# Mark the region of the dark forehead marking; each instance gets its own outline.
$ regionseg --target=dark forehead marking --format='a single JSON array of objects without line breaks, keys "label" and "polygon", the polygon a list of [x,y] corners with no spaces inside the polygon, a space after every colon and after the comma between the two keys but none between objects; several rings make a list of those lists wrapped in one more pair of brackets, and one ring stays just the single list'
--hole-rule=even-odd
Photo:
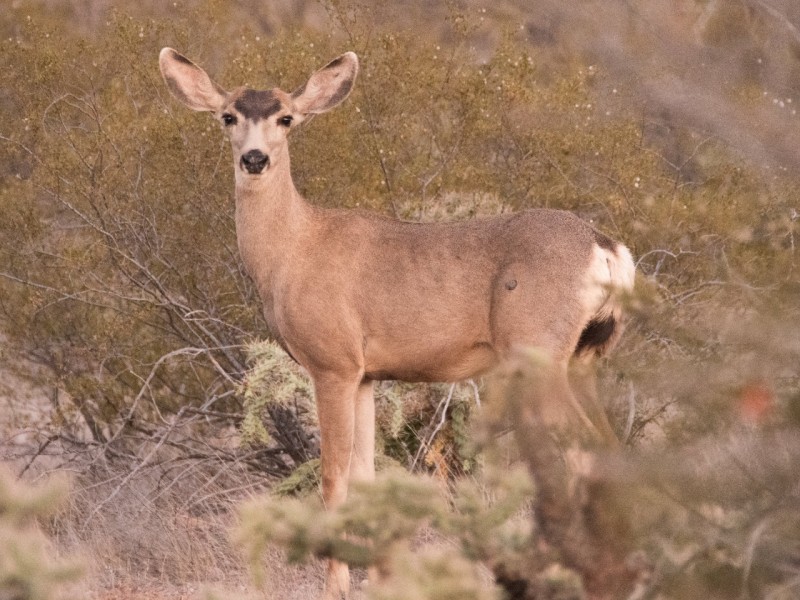
[{"label": "dark forehead marking", "polygon": [[265,119],[276,113],[280,110],[282,105],[280,101],[270,90],[260,91],[250,89],[246,89],[241,94],[234,102],[234,108],[246,118],[254,120]]}]

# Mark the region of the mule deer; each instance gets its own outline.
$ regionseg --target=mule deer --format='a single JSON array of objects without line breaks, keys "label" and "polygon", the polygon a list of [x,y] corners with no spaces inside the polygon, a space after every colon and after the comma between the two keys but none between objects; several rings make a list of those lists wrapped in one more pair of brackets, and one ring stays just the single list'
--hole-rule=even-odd
[{"label": "mule deer", "polygon": [[[559,424],[575,418],[602,438],[614,438],[609,422],[591,397],[581,405],[569,388],[567,367],[572,357],[586,359],[607,352],[621,333],[620,306],[615,289],[629,290],[633,285],[634,267],[630,252],[569,212],[542,209],[456,223],[411,223],[361,211],[324,209],[305,202],[295,188],[290,171],[288,134],[309,117],[330,110],[348,97],[359,69],[356,55],[348,51],[319,70],[294,92],[240,88],[226,92],[195,64],[171,48],[160,52],[160,69],[171,93],[192,110],[212,112],[221,122],[232,144],[235,179],[235,222],[240,255],[262,298],[265,319],[273,336],[313,379],[321,433],[322,493],[327,507],[336,507],[345,500],[349,481],[374,478],[374,381],[389,379],[420,382],[465,380],[487,371],[518,347],[537,346],[549,354],[553,366],[551,384],[553,403],[539,418]],[[348,567],[331,561],[324,594],[327,599],[349,596]]]}]

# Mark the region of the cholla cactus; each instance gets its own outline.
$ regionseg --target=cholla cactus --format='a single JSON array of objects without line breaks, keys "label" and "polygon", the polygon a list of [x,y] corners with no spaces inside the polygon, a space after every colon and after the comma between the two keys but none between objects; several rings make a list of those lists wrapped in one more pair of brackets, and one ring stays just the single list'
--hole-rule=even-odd
[{"label": "cholla cactus", "polygon": [[397,548],[410,539],[424,524],[440,522],[445,514],[444,504],[435,484],[429,479],[412,476],[400,470],[391,470],[372,484],[354,485],[347,502],[335,512],[324,511],[315,498],[302,501],[294,499],[282,499],[266,496],[244,505],[241,511],[241,525],[236,537],[245,548],[257,580],[263,578],[257,566],[268,544],[285,548],[289,561],[302,562],[313,556],[338,559],[357,567],[384,566]]},{"label": "cholla cactus", "polygon": [[247,350],[247,356],[251,369],[238,389],[244,400],[245,416],[241,426],[242,439],[244,443],[269,443],[271,437],[264,425],[264,416],[270,406],[292,407],[304,426],[316,427],[316,413],[311,385],[300,369],[276,343],[271,341],[263,341],[250,344]]},{"label": "cholla cactus", "polygon": [[[517,518],[530,496],[530,481],[521,469],[497,475],[491,494],[483,494],[477,484],[462,484],[449,500],[434,480],[409,474],[399,469],[392,469],[379,475],[374,483],[354,485],[346,503],[334,512],[324,511],[317,501],[265,497],[244,505],[237,538],[245,547],[257,580],[263,583],[263,573],[258,567],[267,545],[282,547],[290,561],[301,562],[313,557],[338,559],[356,567],[369,567],[381,576],[369,585],[367,596],[373,600],[392,600],[399,597],[415,599],[461,598],[483,600],[499,598],[499,588],[481,574],[482,563],[514,578],[530,562],[531,532],[529,519]],[[422,529],[436,531],[454,541],[445,546],[411,550],[412,543]]]},{"label": "cholla cactus", "polygon": [[392,557],[390,574],[387,579],[369,585],[366,596],[370,600],[500,600],[502,596],[499,589],[483,581],[477,565],[452,548],[429,549],[414,553],[407,551],[399,553]]},{"label": "cholla cactus", "polygon": [[0,470],[0,600],[46,600],[63,596],[59,592],[59,585],[77,578],[81,571],[76,564],[54,561],[46,552],[46,540],[35,520],[53,513],[64,496],[65,488],[63,483],[56,482],[37,488],[28,487],[18,482],[6,471]]}]

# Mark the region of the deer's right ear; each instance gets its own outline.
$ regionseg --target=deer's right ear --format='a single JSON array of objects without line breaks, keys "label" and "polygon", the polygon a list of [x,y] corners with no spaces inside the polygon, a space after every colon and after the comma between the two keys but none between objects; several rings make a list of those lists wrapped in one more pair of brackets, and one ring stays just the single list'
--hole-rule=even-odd
[{"label": "deer's right ear", "polygon": [[216,112],[221,108],[227,97],[227,92],[211,80],[205,71],[176,51],[170,48],[162,48],[159,57],[159,64],[162,75],[169,90],[177,99],[193,110]]}]

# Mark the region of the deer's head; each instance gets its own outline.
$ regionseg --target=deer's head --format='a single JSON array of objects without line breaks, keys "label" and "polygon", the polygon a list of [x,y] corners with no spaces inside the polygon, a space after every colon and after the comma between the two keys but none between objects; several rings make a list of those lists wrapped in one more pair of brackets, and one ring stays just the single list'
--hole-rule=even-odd
[{"label": "deer's head", "polygon": [[221,123],[231,142],[237,177],[258,177],[281,165],[282,161],[288,162],[288,150],[287,137],[290,130],[310,116],[328,111],[343,101],[351,92],[358,70],[358,58],[351,52],[343,54],[312,75],[306,83],[290,94],[279,89],[257,90],[241,87],[228,92],[211,80],[204,70],[171,48],[163,48],[159,57],[160,68],[168,88],[175,97],[193,110],[212,112]]}]

